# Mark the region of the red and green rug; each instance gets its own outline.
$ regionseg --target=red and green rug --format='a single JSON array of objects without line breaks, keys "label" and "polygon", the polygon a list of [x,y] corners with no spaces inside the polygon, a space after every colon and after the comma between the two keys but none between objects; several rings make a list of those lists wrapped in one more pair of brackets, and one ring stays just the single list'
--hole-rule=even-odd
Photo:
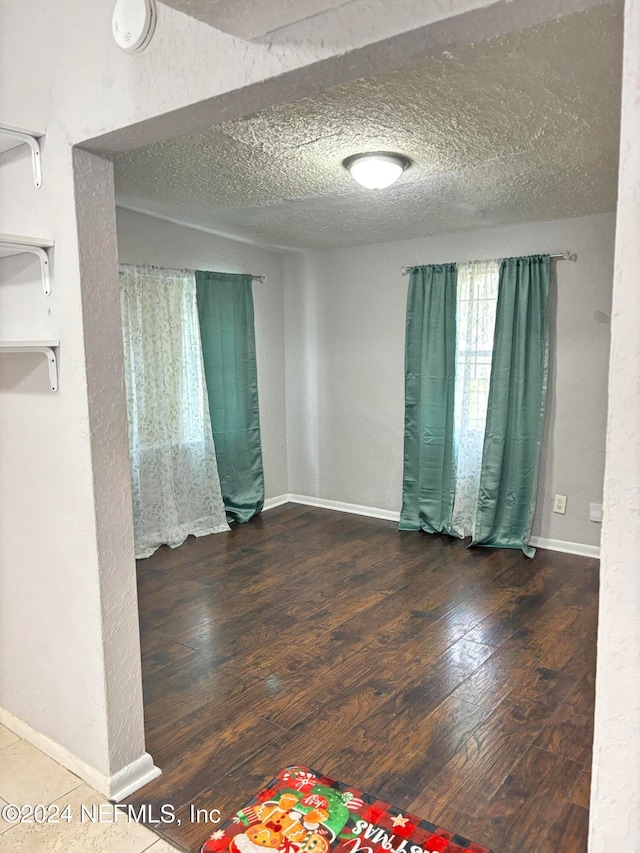
[{"label": "red and green rug", "polygon": [[222,824],[203,845],[201,853],[267,853],[271,850],[280,853],[406,853],[492,853],[487,848],[392,806],[358,790],[305,767],[291,767],[282,771],[231,819]]}]

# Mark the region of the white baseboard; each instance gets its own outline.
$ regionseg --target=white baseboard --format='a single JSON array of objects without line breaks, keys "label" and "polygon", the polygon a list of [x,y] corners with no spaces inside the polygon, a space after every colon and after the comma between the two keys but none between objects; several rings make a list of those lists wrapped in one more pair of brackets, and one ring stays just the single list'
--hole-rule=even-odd
[{"label": "white baseboard", "polygon": [[295,494],[290,494],[289,498],[291,502],[316,507],[358,515],[394,521],[398,522],[400,515],[399,511],[395,511],[325,499]]},{"label": "white baseboard", "polygon": [[282,494],[272,498],[265,499],[263,508],[263,512],[285,504],[290,502],[291,495],[287,494]]},{"label": "white baseboard", "polygon": [[161,775],[162,771],[154,765],[152,757],[145,751],[141,756],[110,777],[109,782],[110,793],[106,795],[109,799],[116,803],[121,801],[153,780]]},{"label": "white baseboard", "polygon": [[538,537],[530,537],[530,543],[533,547],[576,555],[599,559],[600,557],[600,547],[592,545]]},{"label": "white baseboard", "polygon": [[[289,502],[337,511],[398,522],[400,515],[398,511],[389,510],[296,494],[284,494],[265,502],[265,510]],[[599,559],[600,553],[599,546],[538,537],[531,537],[530,543],[533,547]]]},{"label": "white baseboard", "polygon": [[293,503],[359,515],[387,520],[398,521],[400,516],[399,512],[361,505],[353,504],[296,494],[285,494],[265,500],[264,511],[288,503]]},{"label": "white baseboard", "polygon": [[36,730],[6,709],[0,706],[0,723],[60,764],[107,798],[117,802],[140,788],[160,775],[162,771],[154,765],[152,757],[146,752],[121,770],[110,776],[103,774],[80,759],[54,740]]}]

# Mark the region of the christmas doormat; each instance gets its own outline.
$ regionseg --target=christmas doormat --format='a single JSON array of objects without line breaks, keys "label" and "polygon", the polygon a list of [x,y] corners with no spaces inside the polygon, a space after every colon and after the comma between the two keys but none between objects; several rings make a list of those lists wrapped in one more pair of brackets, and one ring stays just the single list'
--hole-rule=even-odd
[{"label": "christmas doormat", "polygon": [[210,836],[201,849],[201,853],[300,853],[422,853],[491,853],[488,849],[392,806],[341,782],[334,781],[307,767],[291,767],[282,771],[244,807]]}]

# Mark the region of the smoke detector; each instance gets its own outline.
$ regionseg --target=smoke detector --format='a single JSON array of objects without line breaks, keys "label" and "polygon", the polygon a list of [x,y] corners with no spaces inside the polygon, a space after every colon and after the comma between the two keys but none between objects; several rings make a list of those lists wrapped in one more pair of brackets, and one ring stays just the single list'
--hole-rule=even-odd
[{"label": "smoke detector", "polygon": [[155,30],[157,15],[156,0],[117,0],[114,10],[112,21],[112,32],[117,45],[125,52],[140,52],[145,49],[151,40]]}]

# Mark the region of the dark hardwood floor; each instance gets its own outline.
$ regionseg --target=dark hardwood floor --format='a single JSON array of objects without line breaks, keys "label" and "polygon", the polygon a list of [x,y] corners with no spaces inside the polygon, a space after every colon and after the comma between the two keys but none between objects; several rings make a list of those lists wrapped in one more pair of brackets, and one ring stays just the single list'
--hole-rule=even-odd
[{"label": "dark hardwood floor", "polygon": [[288,504],[225,534],[189,540],[176,551],[165,547],[138,565],[147,747],[164,774],[130,798],[132,804],[173,805],[181,822],[154,827],[187,851],[195,851],[215,827],[191,822],[189,807],[217,808],[228,817],[285,765],[306,764],[503,853],[584,853],[586,848],[593,709],[598,584],[597,561],[540,550],[532,561],[518,552],[466,548],[461,541],[418,533],[399,533],[394,523]]}]

